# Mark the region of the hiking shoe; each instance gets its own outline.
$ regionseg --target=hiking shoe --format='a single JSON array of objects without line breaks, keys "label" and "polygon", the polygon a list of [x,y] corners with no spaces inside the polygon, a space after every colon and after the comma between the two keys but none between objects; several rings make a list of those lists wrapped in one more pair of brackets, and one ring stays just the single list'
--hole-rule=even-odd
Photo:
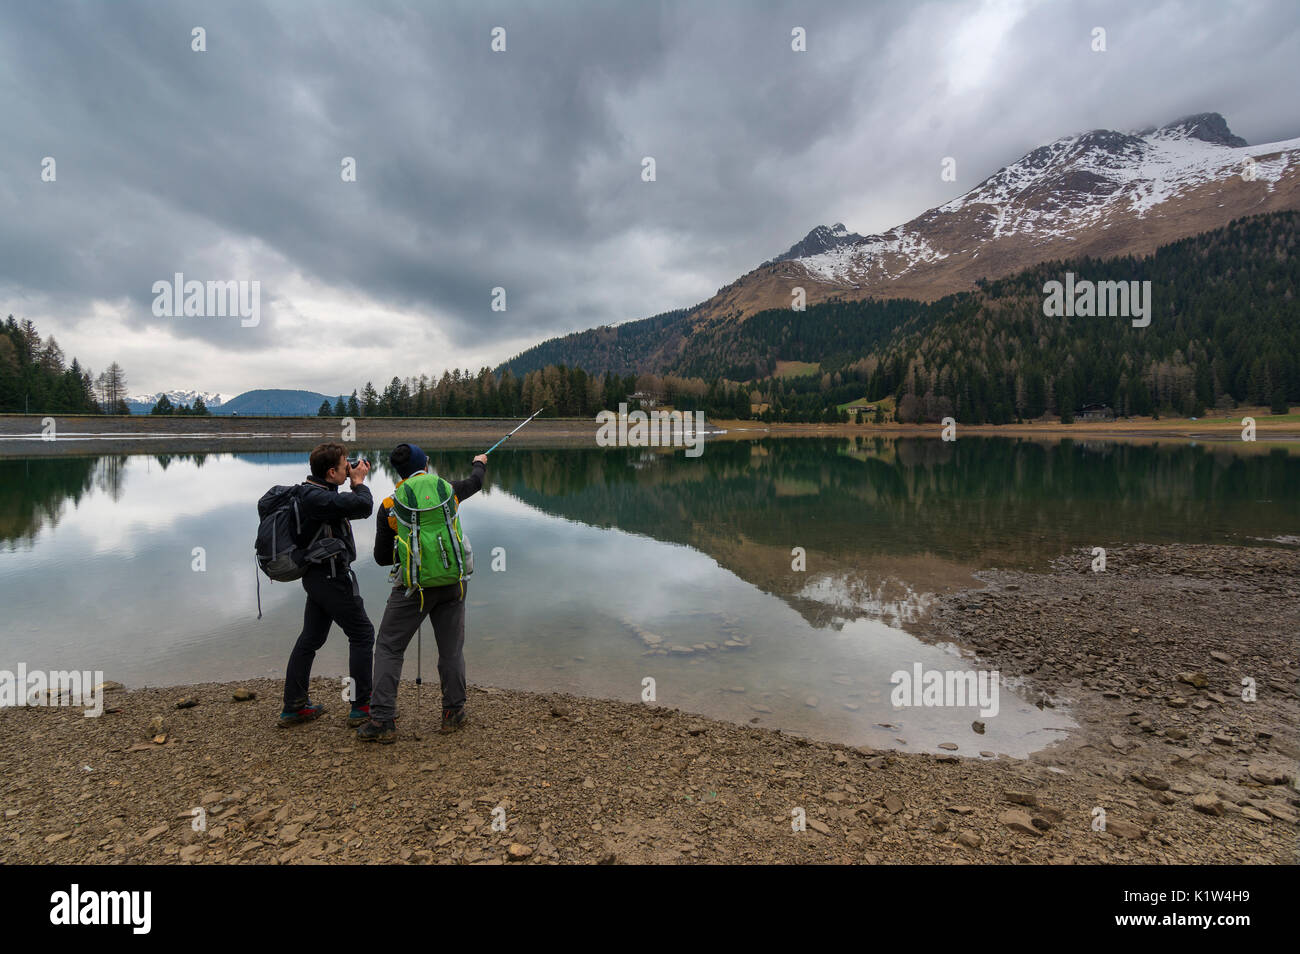
[{"label": "hiking shoe", "polygon": [[362,725],[370,720],[370,705],[364,705],[362,706],[354,706],[349,713],[346,724],[350,727],[355,728]]},{"label": "hiking shoe", "polygon": [[312,721],[320,717],[325,711],[323,705],[314,704],[309,701],[303,706],[296,709],[287,709],[282,711],[278,720],[278,726],[284,727]]},{"label": "hiking shoe", "polygon": [[368,720],[358,728],[356,734],[359,741],[371,741],[388,744],[394,742],[396,737],[395,725],[393,721],[378,722],[372,719]]},{"label": "hiking shoe", "polygon": [[442,715],[440,732],[445,733],[450,733],[460,728],[467,720],[467,715],[463,706],[458,708],[443,708]]}]

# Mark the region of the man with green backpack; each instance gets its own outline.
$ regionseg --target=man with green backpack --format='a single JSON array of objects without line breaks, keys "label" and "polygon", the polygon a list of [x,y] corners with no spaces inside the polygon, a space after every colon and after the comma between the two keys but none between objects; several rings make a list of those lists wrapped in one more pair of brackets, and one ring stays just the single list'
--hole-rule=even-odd
[{"label": "man with green backpack", "polygon": [[370,719],[357,730],[360,741],[395,742],[396,697],[406,648],[426,615],[430,619],[438,649],[438,667],[442,696],[441,732],[452,732],[465,723],[466,679],[463,652],[466,582],[473,571],[472,550],[461,529],[458,511],[460,503],[481,489],[486,468],[486,455],[475,456],[472,475],[464,480],[448,481],[428,471],[427,456],[417,445],[399,443],[390,456],[390,463],[402,479],[378,511],[374,556],[378,565],[394,567],[389,577],[394,583],[376,639]]}]

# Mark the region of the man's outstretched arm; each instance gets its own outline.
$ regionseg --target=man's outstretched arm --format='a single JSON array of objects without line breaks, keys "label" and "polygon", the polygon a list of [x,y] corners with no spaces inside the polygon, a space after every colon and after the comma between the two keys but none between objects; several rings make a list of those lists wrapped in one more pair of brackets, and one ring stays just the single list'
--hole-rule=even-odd
[{"label": "man's outstretched arm", "polygon": [[481,489],[485,473],[487,460],[486,455],[478,455],[474,460],[472,474],[467,478],[451,482],[454,494],[459,502],[463,503],[465,499]]}]

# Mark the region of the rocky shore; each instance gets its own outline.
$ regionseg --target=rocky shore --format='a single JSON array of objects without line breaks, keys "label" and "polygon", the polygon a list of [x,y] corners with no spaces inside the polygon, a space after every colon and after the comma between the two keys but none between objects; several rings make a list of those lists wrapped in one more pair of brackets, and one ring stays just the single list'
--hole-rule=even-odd
[{"label": "rocky shore", "polygon": [[[427,687],[419,709],[413,685],[401,687],[398,743],[383,747],[355,742],[333,680],[319,680],[315,692],[331,711],[315,724],[276,728],[280,685],[273,680],[110,692],[105,715],[89,719],[70,707],[0,709],[0,862],[9,863],[1077,863],[1296,863],[1300,554],[1295,549],[1170,546],[1112,549],[1105,572],[1092,572],[1088,553],[1066,555],[1045,573],[988,572],[987,587],[946,597],[924,624],[924,637],[961,643],[1007,675],[1023,677],[1043,705],[1069,704],[1082,729],[1029,760],[980,760],[851,748],[645,705],[481,687],[471,689],[469,726],[449,736],[437,733],[436,687]],[[1255,688],[1255,701],[1243,701],[1243,679]]]}]

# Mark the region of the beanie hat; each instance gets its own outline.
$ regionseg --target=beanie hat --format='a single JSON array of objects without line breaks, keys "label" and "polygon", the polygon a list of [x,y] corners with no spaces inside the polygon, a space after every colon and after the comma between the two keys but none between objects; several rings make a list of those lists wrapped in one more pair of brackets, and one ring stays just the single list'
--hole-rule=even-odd
[{"label": "beanie hat", "polygon": [[416,445],[407,443],[403,446],[408,447],[410,452],[409,459],[404,465],[398,468],[399,475],[405,479],[416,473],[424,470],[428,463],[427,455]]}]

